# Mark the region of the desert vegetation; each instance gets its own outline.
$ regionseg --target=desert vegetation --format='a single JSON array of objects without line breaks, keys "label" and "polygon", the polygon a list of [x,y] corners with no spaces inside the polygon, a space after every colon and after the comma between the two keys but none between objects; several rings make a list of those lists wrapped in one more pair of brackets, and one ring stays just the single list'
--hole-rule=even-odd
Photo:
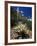
[{"label": "desert vegetation", "polygon": [[[27,20],[26,16],[24,16],[22,17],[20,12],[19,12],[17,17],[17,11],[13,9],[15,8],[11,8],[11,20],[10,18],[11,24],[11,39],[23,39],[32,38],[32,21],[28,20],[30,21]],[[18,20],[17,18],[18,16]]]}]

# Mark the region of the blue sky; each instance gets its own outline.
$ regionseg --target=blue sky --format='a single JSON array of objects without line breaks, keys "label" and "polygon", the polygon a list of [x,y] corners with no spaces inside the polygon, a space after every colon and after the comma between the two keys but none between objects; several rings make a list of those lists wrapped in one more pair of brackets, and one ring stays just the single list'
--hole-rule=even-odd
[{"label": "blue sky", "polygon": [[15,9],[13,10],[17,10],[18,7],[19,9],[19,11],[23,11],[24,13],[23,12],[24,16],[29,17],[31,18],[32,16],[32,7],[23,7],[11,6]]}]

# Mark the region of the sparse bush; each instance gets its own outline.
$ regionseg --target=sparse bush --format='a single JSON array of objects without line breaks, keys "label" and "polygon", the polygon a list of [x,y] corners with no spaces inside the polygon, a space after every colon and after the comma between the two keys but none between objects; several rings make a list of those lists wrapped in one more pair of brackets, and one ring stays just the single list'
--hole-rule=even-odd
[{"label": "sparse bush", "polygon": [[26,21],[27,26],[31,31],[32,29],[32,21]]}]

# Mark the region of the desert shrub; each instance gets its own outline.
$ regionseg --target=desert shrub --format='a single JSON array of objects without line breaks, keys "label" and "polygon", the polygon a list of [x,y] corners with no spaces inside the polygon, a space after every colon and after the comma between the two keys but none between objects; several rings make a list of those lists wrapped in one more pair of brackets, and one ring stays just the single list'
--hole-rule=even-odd
[{"label": "desert shrub", "polygon": [[28,21],[26,20],[22,21],[22,23],[24,24]]},{"label": "desert shrub", "polygon": [[32,29],[32,21],[26,21],[27,26],[31,31]]}]

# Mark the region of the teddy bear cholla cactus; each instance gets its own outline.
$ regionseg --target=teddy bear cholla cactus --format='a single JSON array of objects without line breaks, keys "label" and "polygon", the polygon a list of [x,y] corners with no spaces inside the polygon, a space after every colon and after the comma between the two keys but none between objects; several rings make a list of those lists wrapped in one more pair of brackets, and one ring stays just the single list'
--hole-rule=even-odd
[{"label": "teddy bear cholla cactus", "polygon": [[25,25],[23,24],[18,24],[17,26],[12,29],[16,31],[14,32],[19,32],[27,29],[26,24]]},{"label": "teddy bear cholla cactus", "polygon": [[13,35],[13,39],[18,36],[18,33],[21,34],[21,32],[25,32],[24,33],[29,35],[31,39],[32,33],[29,29],[28,29],[26,24],[21,24],[23,23],[19,24],[16,26],[12,28]]}]

